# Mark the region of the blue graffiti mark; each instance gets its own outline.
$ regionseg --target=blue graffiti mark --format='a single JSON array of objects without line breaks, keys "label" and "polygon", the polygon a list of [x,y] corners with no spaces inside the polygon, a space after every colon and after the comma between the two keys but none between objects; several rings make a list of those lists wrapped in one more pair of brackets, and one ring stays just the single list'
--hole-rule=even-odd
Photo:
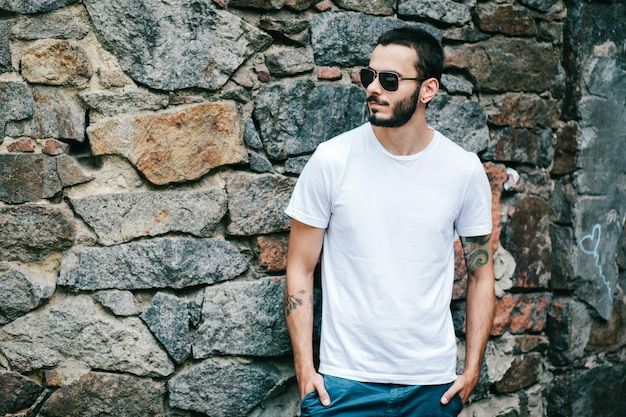
[{"label": "blue graffiti mark", "polygon": [[[604,274],[600,260],[600,254],[598,249],[600,244],[601,238],[601,234],[602,230],[600,224],[596,224],[593,228],[591,234],[583,236],[579,242],[578,246],[583,253],[593,256],[595,260],[595,264],[600,276],[608,291],[609,300],[613,298],[612,297],[611,284]],[[594,249],[590,250],[585,246],[588,241],[593,248]]]}]

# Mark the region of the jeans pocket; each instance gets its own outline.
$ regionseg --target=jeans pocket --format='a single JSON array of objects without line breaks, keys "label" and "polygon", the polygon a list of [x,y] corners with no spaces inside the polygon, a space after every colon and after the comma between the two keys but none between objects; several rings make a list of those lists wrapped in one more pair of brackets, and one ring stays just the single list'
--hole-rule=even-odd
[{"label": "jeans pocket", "polygon": [[312,412],[318,406],[322,406],[317,391],[313,391],[306,394],[301,401],[300,407],[301,413],[301,417],[308,417],[313,415]]},{"label": "jeans pocket", "polygon": [[460,414],[464,406],[463,400],[462,400],[461,396],[457,393],[453,398],[450,405],[454,405],[455,409],[457,410],[455,415],[456,415]]}]

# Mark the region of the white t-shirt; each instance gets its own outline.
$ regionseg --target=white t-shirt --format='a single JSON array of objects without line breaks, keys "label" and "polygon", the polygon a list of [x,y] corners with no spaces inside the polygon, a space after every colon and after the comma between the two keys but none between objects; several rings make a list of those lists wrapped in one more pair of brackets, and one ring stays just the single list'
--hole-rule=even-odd
[{"label": "white t-shirt", "polygon": [[450,309],[454,270],[454,240],[456,236],[479,236],[491,233],[491,193],[489,183],[479,158],[474,154],[466,151],[436,131],[430,144],[416,155],[402,156],[392,155],[376,140],[371,124],[367,123],[319,145],[298,179],[286,213],[293,218],[308,225],[325,229],[322,260],[322,289],[323,295],[320,373],[361,381],[418,385],[449,383],[456,378],[456,342]]}]

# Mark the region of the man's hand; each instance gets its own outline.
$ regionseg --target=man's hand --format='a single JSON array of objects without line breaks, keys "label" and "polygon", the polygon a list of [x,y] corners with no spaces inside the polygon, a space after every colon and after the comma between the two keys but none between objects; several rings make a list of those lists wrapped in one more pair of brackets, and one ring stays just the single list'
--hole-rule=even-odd
[{"label": "man's hand", "polygon": [[299,383],[300,397],[301,400],[309,393],[317,391],[320,401],[324,406],[328,406],[330,403],[330,398],[325,388],[323,378],[319,373],[315,373],[307,380]]},{"label": "man's hand", "polygon": [[440,400],[443,405],[448,404],[457,393],[460,395],[462,400],[465,405],[471,393],[477,384],[478,378],[470,378],[464,374],[462,374],[455,380],[453,384],[443,395]]}]

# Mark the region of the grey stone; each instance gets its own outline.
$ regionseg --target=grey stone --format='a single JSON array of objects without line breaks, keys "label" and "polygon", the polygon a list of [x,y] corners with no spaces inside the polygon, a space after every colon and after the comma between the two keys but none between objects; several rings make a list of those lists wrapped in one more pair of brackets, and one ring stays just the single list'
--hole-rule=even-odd
[{"label": "grey stone", "polygon": [[20,317],[39,306],[52,296],[55,290],[55,285],[49,283],[18,268],[14,268],[4,273],[0,273],[0,324],[5,324]]},{"label": "grey stone", "polygon": [[234,235],[251,235],[271,233],[289,230],[290,219],[284,212],[295,184],[295,179],[279,175],[264,174],[236,173],[227,177],[227,187],[230,222],[228,226],[228,233]]},{"label": "grey stone", "polygon": [[294,174],[299,175],[310,158],[310,155],[301,156],[290,158],[285,162],[285,172],[289,174]]},{"label": "grey stone", "polygon": [[7,415],[16,413],[33,405],[44,388],[33,380],[16,372],[10,372],[0,371],[0,415]]},{"label": "grey stone", "polygon": [[27,262],[41,261],[51,254],[60,252],[71,247],[75,236],[75,221],[72,212],[65,208],[34,205],[21,205],[17,207],[0,207],[0,259],[7,261],[13,260]]},{"label": "grey stone", "polygon": [[540,138],[531,131],[526,129],[514,129],[507,127],[503,129],[495,131],[490,141],[488,150],[485,155],[486,159],[505,162],[524,163],[538,165],[541,149],[541,143]]},{"label": "grey stone", "polygon": [[57,88],[44,86],[34,86],[32,92],[34,103],[34,112],[32,118],[23,121],[9,122],[6,126],[6,135],[14,137],[25,136],[40,139],[49,138],[69,140],[83,142],[85,138],[86,116],[86,110],[75,96]]},{"label": "grey stone", "polygon": [[21,372],[28,372],[44,368],[51,368],[70,360],[78,361],[96,369],[125,372],[141,376],[163,377],[173,373],[174,367],[165,353],[139,318],[131,317],[120,319],[99,313],[92,298],[86,295],[79,295],[74,297],[67,297],[11,322],[0,329],[0,348],[14,370]]},{"label": "grey stone", "polygon": [[91,195],[82,198],[69,198],[75,211],[96,233],[101,244],[110,245],[127,242],[140,237],[161,235],[173,232],[187,233],[200,237],[210,237],[227,211],[227,197],[224,190],[216,187],[212,189],[189,191],[140,192]]},{"label": "grey stone", "polygon": [[443,74],[441,80],[441,85],[444,90],[449,94],[459,94],[468,96],[472,96],[471,95],[473,91],[473,87],[472,83],[462,78],[455,76],[447,74]]},{"label": "grey stone", "polygon": [[376,45],[379,36],[389,30],[402,27],[416,26],[428,31],[440,40],[442,36],[440,31],[429,26],[412,24],[389,17],[379,17],[353,12],[341,12],[337,13],[324,13],[313,18],[310,24],[311,40],[316,64],[320,66],[352,66],[367,65],[372,51]]},{"label": "grey stone", "polygon": [[34,113],[35,103],[31,89],[25,82],[0,81],[0,102],[4,104],[0,109],[0,138],[4,139],[6,132],[6,126],[7,122],[31,118]]},{"label": "grey stone", "polygon": [[178,408],[221,417],[240,417],[246,415],[258,404],[277,386],[284,382],[286,377],[277,367],[270,362],[258,361],[243,363],[235,359],[223,358],[211,358],[190,366],[175,375],[168,381],[169,405]]},{"label": "grey stone", "polygon": [[455,1],[445,0],[398,0],[398,15],[407,18],[424,18],[433,20],[447,24],[462,26],[471,21],[471,15],[469,7],[466,5]]},{"label": "grey stone", "polygon": [[326,84],[317,85],[311,80],[272,84],[260,90],[255,101],[254,116],[258,123],[267,156],[273,160],[279,160],[305,153],[310,153],[322,142],[345,131],[358,126],[367,120],[367,113],[364,90],[355,85]]},{"label": "grey stone", "polygon": [[141,316],[141,317],[155,336],[161,343],[175,362],[179,364],[185,362],[191,355],[191,347],[189,326],[190,320],[190,316],[186,302],[174,296],[158,292],[152,299],[150,303]]},{"label": "grey stone", "polygon": [[283,306],[284,278],[263,278],[255,281],[233,282],[210,286],[205,289],[202,311],[202,321],[196,333],[193,345],[194,359],[217,355],[278,356],[288,353],[291,349],[290,341],[284,319]]},{"label": "grey stone", "polygon": [[478,102],[472,101],[462,97],[439,94],[430,103],[427,109],[426,116],[427,122],[460,146],[471,152],[478,152],[486,149],[489,138],[489,131],[487,125],[487,116],[482,106]]},{"label": "grey stone", "polygon": [[263,142],[262,142],[254,124],[253,119],[247,119],[245,123],[244,132],[244,140],[247,145],[256,150],[260,150],[263,149]]},{"label": "grey stone", "polygon": [[559,0],[519,0],[520,3],[540,11],[545,12],[549,11],[555,4],[559,3]]},{"label": "grey stone", "polygon": [[565,366],[584,356],[591,332],[592,320],[585,304],[579,301],[568,298],[561,297],[553,299],[547,318],[546,334],[549,338],[550,342],[548,353],[550,359],[556,366]]},{"label": "grey stone", "polygon": [[265,53],[265,62],[271,76],[281,77],[311,72],[315,67],[312,49],[307,47],[303,48],[296,48],[284,49]]},{"label": "grey stone", "polygon": [[136,316],[142,313],[142,310],[141,306],[130,291],[120,291],[112,290],[110,291],[103,291],[95,293],[93,297],[97,301],[112,312],[115,316]]},{"label": "grey stone", "polygon": [[57,173],[63,187],[69,187],[75,185],[84,183],[93,180],[92,176],[83,172],[77,160],[71,156],[67,155],[60,155],[55,158]]},{"label": "grey stone", "polygon": [[123,70],[139,83],[161,90],[173,90],[196,87],[214,90],[221,88],[240,65],[251,56],[271,43],[271,36],[224,10],[215,8],[211,2],[173,3],[163,0],[151,0],[129,3],[124,0],[115,0],[104,2],[96,0],[85,0],[84,4],[91,17],[96,31],[105,48],[117,57]]},{"label": "grey stone", "polygon": [[79,97],[92,109],[104,116],[113,116],[120,113],[127,113],[141,111],[154,111],[163,109],[168,105],[169,99],[167,95],[159,95],[138,91],[130,91],[121,93],[117,93],[102,91],[96,92],[87,92],[79,94]]},{"label": "grey stone", "polygon": [[375,15],[384,15],[389,16],[393,15],[394,11],[395,2],[391,0],[335,0],[335,3],[340,7],[344,9]]},{"label": "grey stone", "polygon": [[259,154],[255,152],[250,152],[250,169],[255,172],[260,173],[273,173],[274,171],[272,163],[266,158]]},{"label": "grey stone", "polygon": [[11,28],[13,21],[9,20],[0,21],[0,73],[11,72],[13,71],[12,61],[11,56],[10,45],[9,41]]},{"label": "grey stone", "polygon": [[100,416],[105,413],[112,416],[152,417],[164,415],[164,408],[163,399],[164,389],[162,384],[148,379],[137,378],[132,376],[98,372],[91,372],[82,376],[76,381],[55,391],[45,403],[37,416],[44,417],[91,417]]},{"label": "grey stone", "polygon": [[52,11],[57,9],[77,2],[77,0],[0,0],[0,10],[4,10],[17,13],[30,14],[39,13]]},{"label": "grey stone", "polygon": [[158,238],[139,242],[133,242],[112,247],[75,249],[64,252],[58,285],[67,287],[73,291],[108,289],[121,289],[182,288],[226,280],[236,277],[247,269],[248,264],[244,257],[228,242],[222,240],[183,238]]},{"label": "grey stone", "polygon": [[59,10],[59,11],[31,16],[23,16],[16,20],[11,30],[12,37],[19,40],[60,39],[83,39],[89,32],[89,28],[77,20],[74,14],[67,10]]}]

